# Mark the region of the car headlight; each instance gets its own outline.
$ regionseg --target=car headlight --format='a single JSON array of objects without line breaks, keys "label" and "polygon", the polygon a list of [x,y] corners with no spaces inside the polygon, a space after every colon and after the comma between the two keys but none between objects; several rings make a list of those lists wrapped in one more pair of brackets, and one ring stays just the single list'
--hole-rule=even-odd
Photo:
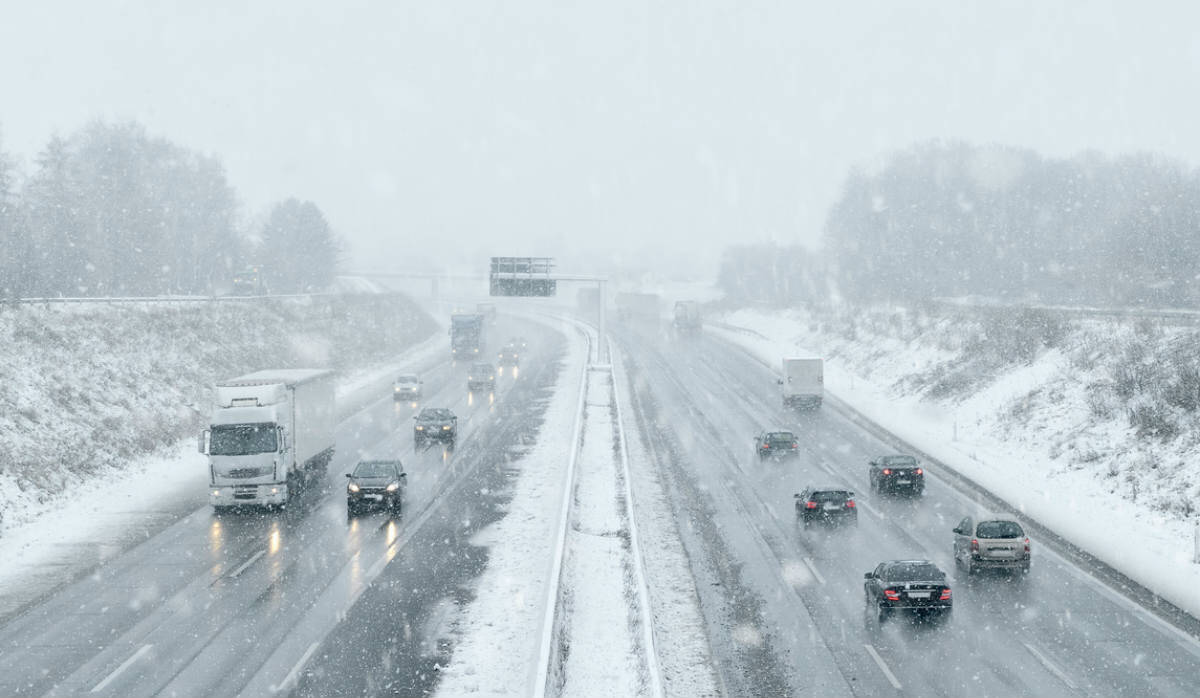
[{"label": "car headlight", "polygon": [[489,377],[489,380],[494,380],[495,378],[495,376],[493,375]]},{"label": "car headlight", "polygon": [[451,426],[449,425],[445,425],[441,428],[444,430],[450,430],[451,428]]},{"label": "car headlight", "polygon": [[386,488],[386,492],[394,492],[399,489],[399,482],[391,482]]},{"label": "car headlight", "polygon": [[421,431],[425,429],[423,428],[425,427],[418,425],[414,428],[418,431]]},{"label": "car headlight", "polygon": [[348,491],[353,492],[358,492],[360,489],[359,485],[353,482],[349,482],[347,486]]}]

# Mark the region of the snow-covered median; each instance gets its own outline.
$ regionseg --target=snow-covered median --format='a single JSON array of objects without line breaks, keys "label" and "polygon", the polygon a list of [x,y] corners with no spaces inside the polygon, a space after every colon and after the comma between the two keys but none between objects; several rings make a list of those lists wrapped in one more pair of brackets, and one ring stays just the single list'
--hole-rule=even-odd
[{"label": "snow-covered median", "polygon": [[[1097,387],[1105,382],[1103,357],[1115,351],[1122,328],[1091,325],[1069,329],[1055,348],[1035,351],[1029,360],[1001,364],[994,373],[955,371],[971,359],[971,347],[952,340],[965,332],[933,321],[925,332],[869,332],[861,326],[843,327],[799,310],[775,311],[741,310],[720,319],[726,326],[709,326],[708,332],[740,345],[772,367],[783,357],[805,352],[826,357],[826,389],[872,421],[952,467],[1051,530],[1191,614],[1200,616],[1200,566],[1192,562],[1195,515],[1186,504],[1200,493],[1200,473],[1191,465],[1200,454],[1196,438],[1182,435],[1174,439],[1138,436],[1121,409],[1106,417],[1096,405]],[[894,317],[874,328],[904,326],[904,317]],[[1175,507],[1176,496],[1186,505]]]}]

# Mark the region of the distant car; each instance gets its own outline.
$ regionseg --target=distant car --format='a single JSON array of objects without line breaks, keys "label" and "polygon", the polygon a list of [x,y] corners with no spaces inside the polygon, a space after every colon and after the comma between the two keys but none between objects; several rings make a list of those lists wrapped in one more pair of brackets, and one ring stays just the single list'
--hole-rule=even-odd
[{"label": "distant car", "polygon": [[978,517],[966,516],[954,529],[954,556],[956,565],[972,575],[981,570],[1002,570],[1025,573],[1029,573],[1031,557],[1031,544],[1022,526],[1011,516],[1000,514],[992,514]]},{"label": "distant car", "polygon": [[364,460],[359,462],[351,473],[347,473],[347,511],[352,514],[359,510],[379,504],[394,513],[400,513],[407,478],[400,460]]},{"label": "distant car", "polygon": [[894,494],[903,493],[919,497],[925,488],[924,470],[913,456],[905,455],[884,455],[869,462],[869,480],[872,491],[881,493]]},{"label": "distant car", "polygon": [[519,362],[520,350],[517,345],[510,343],[501,350],[498,355],[498,366],[518,366]]},{"label": "distant car", "polygon": [[468,390],[473,391],[486,389],[490,391],[495,389],[495,380],[496,372],[495,368],[492,364],[481,362],[476,362],[471,365],[468,374]]},{"label": "distant car", "polygon": [[798,457],[799,453],[797,437],[790,431],[763,431],[755,437],[755,450],[760,460],[770,457]]},{"label": "distant car", "polygon": [[419,400],[421,397],[423,380],[422,382],[416,374],[407,374],[397,377],[394,383],[394,400],[410,402]]},{"label": "distant car", "polygon": [[834,488],[807,488],[800,493],[794,494],[797,520],[803,523],[806,528],[815,522],[832,524],[849,523],[857,526],[857,508],[852,491]]},{"label": "distant car", "polygon": [[894,612],[907,611],[922,615],[948,617],[952,610],[952,592],[945,575],[934,563],[924,560],[894,560],[880,563],[873,571],[865,574],[864,586],[867,617],[881,624]]},{"label": "distant car", "polygon": [[414,418],[414,444],[417,449],[432,441],[447,443],[450,448],[454,447],[457,437],[457,417],[450,409],[425,407]]},{"label": "distant car", "polygon": [[524,350],[528,348],[527,341],[524,336],[518,336],[511,340],[510,344],[514,345],[520,349]]}]

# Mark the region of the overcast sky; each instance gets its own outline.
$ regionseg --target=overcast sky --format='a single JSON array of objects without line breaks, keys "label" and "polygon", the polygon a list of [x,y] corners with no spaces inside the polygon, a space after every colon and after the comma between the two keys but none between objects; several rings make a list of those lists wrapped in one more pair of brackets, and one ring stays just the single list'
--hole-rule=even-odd
[{"label": "overcast sky", "polygon": [[139,120],[155,135],[221,157],[252,218],[277,199],[293,195],[315,201],[352,246],[352,267],[408,266],[431,259],[472,260],[494,254],[557,254],[582,274],[592,259],[647,266],[657,260],[709,265],[730,242],[767,240],[813,242],[849,168],[920,140],[937,137],[1030,146],[1048,155],[1155,150],[1197,165],[1200,156],[1200,2],[845,2],[665,0],[466,2],[257,2],[149,2],[43,1],[6,5],[0,29],[0,145],[28,165],[53,132],[69,134],[94,117]]}]

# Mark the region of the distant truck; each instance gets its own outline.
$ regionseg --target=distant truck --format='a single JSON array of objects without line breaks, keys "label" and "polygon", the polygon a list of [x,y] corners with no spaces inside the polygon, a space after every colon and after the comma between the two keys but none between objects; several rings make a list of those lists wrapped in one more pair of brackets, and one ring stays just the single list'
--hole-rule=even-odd
[{"label": "distant truck", "polygon": [[488,321],[493,324],[496,322],[498,313],[496,304],[491,302],[482,302],[477,304],[477,313],[483,316]]},{"label": "distant truck", "polygon": [[265,370],[217,383],[215,387],[215,402],[209,427],[201,435],[199,449],[209,457],[211,503],[217,509],[240,505],[284,505],[314,476],[324,472],[334,452],[334,433],[336,422],[333,371],[320,369],[295,369],[291,370]]},{"label": "distant truck", "polygon": [[782,399],[785,407],[806,408],[819,408],[823,400],[823,360],[819,358],[783,358],[782,363],[782,378],[778,381],[782,387]]},{"label": "distant truck", "polygon": [[475,359],[481,356],[485,345],[485,321],[484,316],[478,313],[456,313],[451,316],[450,339],[452,355],[455,359],[468,358]]},{"label": "distant truck", "polygon": [[675,302],[673,325],[676,331],[683,333],[698,333],[702,328],[702,320],[699,301],[683,300]]}]

